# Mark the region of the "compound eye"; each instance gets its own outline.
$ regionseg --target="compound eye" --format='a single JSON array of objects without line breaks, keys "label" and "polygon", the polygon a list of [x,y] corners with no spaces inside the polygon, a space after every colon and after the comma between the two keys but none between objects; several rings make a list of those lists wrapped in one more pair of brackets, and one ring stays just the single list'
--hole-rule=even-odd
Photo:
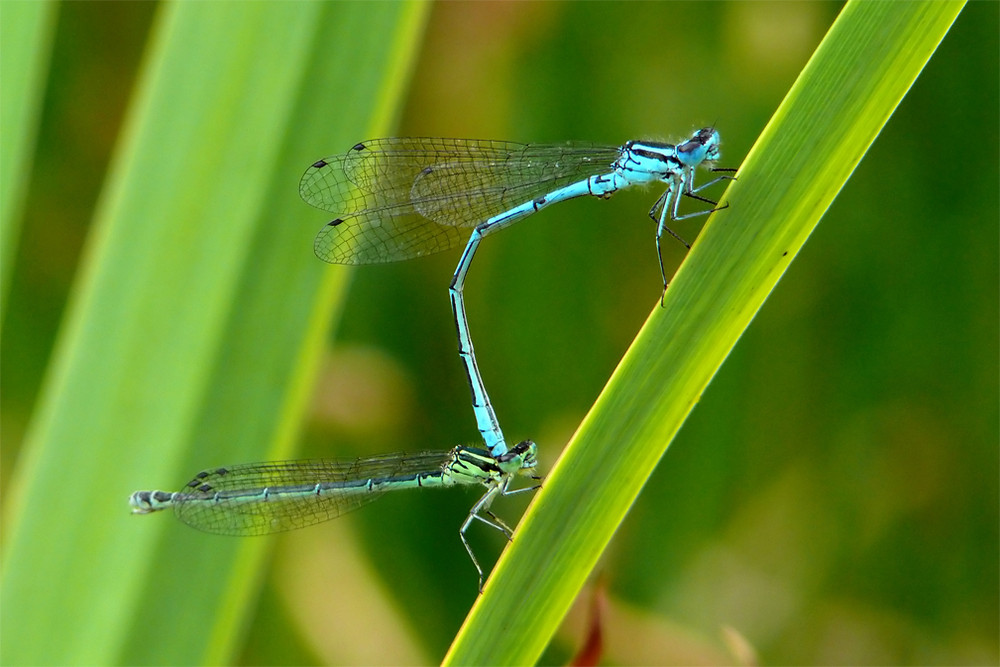
[{"label": "compound eye", "polygon": [[703,143],[701,142],[699,136],[699,140],[691,140],[687,141],[676,148],[679,153],[686,154],[699,149],[703,148]]}]

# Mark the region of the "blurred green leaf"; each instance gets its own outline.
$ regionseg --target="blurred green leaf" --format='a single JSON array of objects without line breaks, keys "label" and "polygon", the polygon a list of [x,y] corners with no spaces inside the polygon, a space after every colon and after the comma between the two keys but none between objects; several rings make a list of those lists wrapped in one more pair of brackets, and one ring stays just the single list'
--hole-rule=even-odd
[{"label": "blurred green leaf", "polygon": [[36,134],[55,22],[57,5],[47,0],[36,2],[7,2],[3,4],[0,25],[0,43],[4,44],[0,57],[0,78],[3,82],[3,94],[0,98],[0,134],[3,138],[0,148],[0,323],[3,318],[21,221],[21,209],[30,171],[31,156]]},{"label": "blurred green leaf", "polygon": [[185,664],[230,662],[252,606],[270,540],[209,540],[165,516],[130,517],[126,500],[130,492],[141,486],[176,488],[205,465],[287,456],[292,450],[330,324],[342,301],[347,273],[315,261],[308,249],[315,229],[297,223],[305,209],[295,193],[298,176],[323,146],[348,145],[358,136],[385,132],[394,120],[427,9],[419,4],[165,3],[160,7],[146,59],[38,407],[5,504],[2,623],[4,664]]},{"label": "blurred green leaf", "polygon": [[445,659],[445,664],[530,664],[536,662],[650,474],[717,371],[930,58],[963,7],[963,2],[917,3],[850,3],[845,8],[754,147],[724,199],[732,207],[713,216],[668,289],[665,309],[655,309],[550,475]]}]

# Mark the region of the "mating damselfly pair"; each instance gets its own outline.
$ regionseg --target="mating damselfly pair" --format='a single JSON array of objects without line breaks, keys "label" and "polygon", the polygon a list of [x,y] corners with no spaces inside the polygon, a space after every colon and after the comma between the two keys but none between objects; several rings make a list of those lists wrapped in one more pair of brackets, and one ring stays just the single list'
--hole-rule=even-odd
[{"label": "mating damselfly pair", "polygon": [[[730,176],[724,174],[696,187],[694,180],[696,167],[709,166],[719,158],[720,134],[713,128],[703,128],[678,145],[632,140],[617,148],[586,143],[522,144],[500,141],[430,138],[377,139],[356,144],[347,153],[319,160],[307,169],[300,182],[300,195],[310,205],[342,215],[321,228],[313,247],[320,260],[340,264],[370,264],[392,262],[435,253],[466,244],[449,286],[461,362],[468,377],[476,420],[485,448],[458,447],[446,452],[378,456],[347,462],[329,460],[273,462],[232,466],[201,472],[180,492],[138,491],[129,499],[135,513],[147,513],[172,507],[181,521],[208,532],[237,535],[260,535],[311,525],[356,509],[388,490],[413,487],[483,484],[487,489],[460,527],[460,536],[482,580],[482,570],[464,535],[475,518],[511,536],[511,530],[489,510],[495,497],[532,489],[509,489],[517,474],[530,474],[536,466],[536,445],[528,440],[508,448],[478,368],[466,315],[463,292],[468,270],[482,238],[554,203],[587,195],[605,198],[631,185],[663,182],[667,187],[648,213],[656,224],[655,240],[664,291],[668,285],[660,244],[664,231],[687,245],[666,223],[719,211],[718,203],[698,193]],[[707,203],[711,208],[686,214],[678,212],[682,196]]]}]

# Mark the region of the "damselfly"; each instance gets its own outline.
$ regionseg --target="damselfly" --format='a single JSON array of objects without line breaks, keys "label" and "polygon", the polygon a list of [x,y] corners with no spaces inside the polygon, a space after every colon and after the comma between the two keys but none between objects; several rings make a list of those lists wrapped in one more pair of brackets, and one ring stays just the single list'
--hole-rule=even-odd
[{"label": "damselfly", "polygon": [[223,535],[252,536],[269,534],[300,528],[329,520],[365,505],[390,490],[482,484],[487,491],[473,506],[459,530],[461,539],[479,574],[479,588],[482,589],[483,571],[466,538],[466,531],[476,519],[502,532],[509,539],[513,538],[511,529],[489,509],[496,496],[511,495],[536,488],[509,489],[511,483],[517,475],[531,475],[537,463],[537,447],[532,441],[523,441],[497,458],[485,450],[460,446],[448,451],[384,455],[348,461],[326,460],[303,460],[244,464],[207,470],[199,473],[180,492],[136,491],[129,498],[134,513],[144,514],[171,508],[181,521],[202,531]]},{"label": "damselfly", "polygon": [[[668,285],[659,242],[664,231],[686,244],[666,223],[719,211],[718,203],[697,193],[730,176],[722,175],[696,188],[694,181],[695,168],[718,160],[720,137],[715,128],[703,128],[679,145],[632,140],[618,147],[579,143],[539,145],[483,140],[428,138],[399,138],[377,139],[356,144],[345,154],[319,160],[307,169],[300,182],[300,194],[309,205],[341,215],[320,230],[314,242],[315,253],[326,262],[345,264],[369,264],[391,262],[439,252],[465,243],[465,248],[449,286],[450,298],[458,334],[459,353],[469,381],[477,424],[487,449],[495,456],[502,456],[508,449],[479,371],[468,326],[463,294],[466,276],[481,239],[553,203],[586,195],[607,198],[623,187],[660,181],[668,186],[648,213],[656,223],[656,246],[664,289]],[[678,210],[682,196],[708,203],[712,208],[682,215]]]}]

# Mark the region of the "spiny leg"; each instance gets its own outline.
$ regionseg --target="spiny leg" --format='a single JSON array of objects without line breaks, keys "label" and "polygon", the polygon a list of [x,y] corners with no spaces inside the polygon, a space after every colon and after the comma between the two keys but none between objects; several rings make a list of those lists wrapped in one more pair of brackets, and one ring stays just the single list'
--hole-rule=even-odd
[{"label": "spiny leg", "polygon": [[491,485],[486,492],[474,505],[460,528],[460,537],[478,573],[478,589],[481,594],[483,590],[483,571],[466,537],[466,532],[475,518],[501,531],[510,541],[512,532],[501,521],[499,526],[480,516],[480,512],[487,512],[495,496],[502,493],[502,485]]},{"label": "spiny leg", "polygon": [[729,180],[736,180],[735,176],[723,175],[714,179],[697,187],[693,187],[693,174],[692,174],[688,189],[684,191],[684,196],[706,203],[713,207],[711,210],[698,212],[674,218],[678,220],[698,215],[703,215],[728,208],[728,204],[718,207],[718,201],[697,195],[697,193],[722,181]]},{"label": "spiny leg", "polygon": [[[479,579],[479,590],[481,594],[483,587],[483,572],[479,563],[467,540],[466,531],[474,520],[478,520],[502,533],[509,542],[513,537],[513,530],[499,517],[491,511],[490,507],[494,499],[498,496],[508,496],[539,489],[541,484],[514,490],[508,489],[515,476],[511,475],[505,477],[502,482],[496,482],[490,486],[486,492],[471,509],[460,529],[460,537],[478,573]],[[531,478],[538,480],[537,476]]]},{"label": "spiny leg", "polygon": [[[668,187],[652,206],[648,214],[651,219],[659,225],[662,225],[661,211],[668,205],[672,198],[675,186],[672,181]],[[675,232],[671,228],[664,226],[664,230],[666,231],[689,250],[691,247],[689,243]],[[662,234],[662,230],[658,230],[657,237],[657,242]],[[661,260],[661,273],[663,268]]]},{"label": "spiny leg", "polygon": [[[672,222],[680,221],[695,217],[707,215],[728,208],[728,203],[719,207],[718,202],[698,195],[699,191],[725,180],[736,180],[733,176],[725,175],[719,176],[699,186],[694,187],[694,180],[695,172],[693,168],[685,172],[676,180],[672,181],[665,192],[650,211],[651,218],[659,205],[659,219],[653,218],[658,222],[656,238],[656,246],[663,287],[661,294],[661,308],[664,304],[665,294],[669,284],[666,277],[662,254],[661,238],[664,230],[680,241],[689,251],[691,246],[670,228],[666,223],[668,213]],[[679,183],[681,195],[710,204],[711,208],[682,215],[678,214],[681,198],[676,191]],[[712,171],[735,171],[734,169],[720,168]]]},{"label": "spiny leg", "polygon": [[712,173],[727,172],[726,174],[719,176],[711,180],[696,187],[694,187],[694,174],[691,175],[689,193],[696,193],[706,188],[708,188],[722,181],[729,180],[737,180],[735,176],[728,175],[728,173],[734,173],[739,170],[735,168],[713,168]]}]

